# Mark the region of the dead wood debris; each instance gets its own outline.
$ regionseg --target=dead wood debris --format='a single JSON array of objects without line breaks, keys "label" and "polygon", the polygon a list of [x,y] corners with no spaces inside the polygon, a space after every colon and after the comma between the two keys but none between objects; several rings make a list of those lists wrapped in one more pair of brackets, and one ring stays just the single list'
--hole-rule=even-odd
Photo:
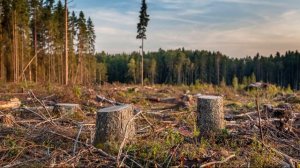
[{"label": "dead wood debris", "polygon": [[[164,106],[161,108],[157,108],[142,112],[138,112],[134,119],[138,121],[138,131],[135,140],[129,141],[125,138],[122,147],[117,149],[117,153],[105,151],[96,148],[92,145],[95,126],[95,118],[89,121],[77,121],[71,118],[67,118],[63,115],[54,115],[53,110],[57,102],[49,100],[53,95],[41,99],[31,91],[28,95],[31,97],[30,102],[30,106],[19,106],[9,114],[4,113],[0,113],[0,142],[2,142],[0,152],[0,167],[25,167],[32,166],[39,167],[43,166],[52,167],[106,167],[110,166],[115,167],[118,165],[125,167],[143,167],[147,166],[160,167],[180,167],[189,166],[206,167],[219,166],[224,164],[233,166],[229,163],[244,159],[247,162],[247,154],[243,155],[234,151],[224,152],[227,154],[219,153],[211,147],[197,158],[181,155],[186,145],[197,144],[192,147],[199,148],[200,142],[195,138],[192,121],[195,119],[195,105],[194,96],[189,94],[175,95],[165,98],[158,96],[149,96],[145,99],[155,107]],[[257,111],[247,112],[240,114],[227,114],[224,118],[228,120],[227,129],[231,137],[241,143],[258,142],[266,149],[273,152],[278,156],[274,159],[279,163],[292,167],[296,167],[300,159],[299,155],[300,151],[299,141],[300,132],[296,124],[300,117],[293,109],[293,105],[284,100],[284,102],[276,106],[270,105],[263,106],[258,110],[261,114],[261,127],[264,138],[262,142],[254,138],[260,133],[259,124],[259,117]],[[182,141],[174,143],[167,153],[167,157],[162,161],[156,158],[142,158],[132,154],[129,148],[125,148],[135,143],[141,143],[148,140],[158,141],[161,139],[172,139],[169,134],[182,137]],[[121,105],[122,103],[116,101],[110,96],[103,94],[96,96],[97,101],[112,105]],[[163,92],[150,87],[145,89],[157,92]],[[140,91],[136,88],[136,92]]]},{"label": "dead wood debris", "polygon": [[179,97],[180,98],[172,97],[167,98],[153,97],[147,97],[146,100],[153,102],[159,103],[170,104],[175,104],[172,106],[168,106],[161,108],[156,108],[152,110],[158,110],[175,109],[187,109],[191,108],[192,104],[194,104],[195,101],[193,96],[192,95],[184,94]]},{"label": "dead wood debris", "polygon": [[14,98],[9,101],[0,101],[0,110],[7,110],[11,109],[18,108],[21,106],[21,103],[19,99],[18,98]]}]

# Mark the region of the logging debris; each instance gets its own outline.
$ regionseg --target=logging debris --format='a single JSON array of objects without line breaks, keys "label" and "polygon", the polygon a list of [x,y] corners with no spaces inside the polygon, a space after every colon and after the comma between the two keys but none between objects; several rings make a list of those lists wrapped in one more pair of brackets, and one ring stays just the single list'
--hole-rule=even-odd
[{"label": "logging debris", "polygon": [[[231,167],[236,164],[242,167],[259,167],[263,165],[273,167],[280,165],[296,166],[300,158],[299,154],[300,118],[299,112],[296,108],[297,104],[288,102],[286,98],[281,100],[267,100],[260,104],[269,104],[268,108],[260,108],[262,132],[265,140],[261,143],[257,138],[259,134],[258,121],[258,115],[254,108],[236,108],[228,104],[236,101],[241,105],[253,103],[253,99],[243,95],[228,98],[224,96],[226,127],[221,134],[210,140],[195,138],[200,134],[195,127],[196,111],[195,92],[186,93],[181,90],[188,90],[175,87],[171,89],[152,86],[147,88],[122,86],[115,85],[113,94],[112,87],[108,86],[91,89],[82,88],[82,99],[71,99],[72,92],[67,92],[65,96],[59,91],[45,94],[35,91],[20,99],[23,105],[11,110],[0,110],[0,167],[26,167],[30,166],[41,167],[104,167],[121,165],[125,167],[204,167],[209,166]],[[96,122],[96,115],[93,113],[103,107],[123,105],[124,101],[134,107],[135,114],[136,130],[136,135],[129,139],[124,137],[121,148],[113,148],[109,152],[103,148],[95,148],[92,144],[95,138]],[[80,106],[83,112],[84,118],[72,115],[55,115],[55,106],[61,102],[71,102]],[[170,108],[181,102],[189,102],[188,108]],[[284,122],[283,130],[277,123]],[[150,97],[158,99],[151,100]]]},{"label": "logging debris", "polygon": [[19,99],[17,98],[13,98],[8,101],[0,101],[0,110],[6,110],[18,108],[21,106],[21,103]]}]

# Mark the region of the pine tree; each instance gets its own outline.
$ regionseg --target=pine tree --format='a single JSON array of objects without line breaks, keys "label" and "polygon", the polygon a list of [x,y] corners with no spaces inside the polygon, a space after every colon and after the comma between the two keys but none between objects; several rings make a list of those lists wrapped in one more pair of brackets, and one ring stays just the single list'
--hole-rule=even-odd
[{"label": "pine tree", "polygon": [[[38,0],[31,0],[31,5],[30,3],[31,9],[30,8],[32,20],[31,19],[32,40],[33,54],[35,64],[34,69],[35,67],[35,82],[37,82],[38,62],[38,52],[37,54],[38,46],[38,36],[40,37],[44,36],[39,33],[39,32],[41,29],[40,21],[41,19],[40,14],[41,16],[41,10],[42,6],[40,1]],[[29,65],[29,79],[31,82],[32,78],[32,67],[33,66]]]},{"label": "pine tree", "polygon": [[94,25],[90,17],[89,17],[87,21],[87,32],[88,46],[88,50],[89,54],[94,54],[95,52],[95,43],[96,37],[94,27]]},{"label": "pine tree", "polygon": [[[64,77],[69,76],[64,73],[67,68],[63,69],[69,64],[63,64],[68,62],[66,57],[64,57],[64,52],[67,51],[66,47],[72,45],[68,53],[73,53],[75,58],[75,51],[74,42],[77,41],[73,32],[77,31],[73,25],[72,37],[68,38],[64,37],[71,29],[67,28],[69,24],[65,24],[68,18],[67,4],[63,5],[61,0],[56,1],[54,0],[0,0],[0,77],[1,81],[19,82],[20,80],[39,81],[45,81],[61,83],[67,81]],[[72,39],[72,42],[65,43],[64,39]],[[95,74],[95,68],[89,69]],[[83,45],[88,46],[87,42]],[[92,23],[91,19],[88,23]],[[91,62],[95,62],[94,58]],[[93,63],[93,67],[97,64]]]},{"label": "pine tree", "polygon": [[[77,19],[78,28],[78,32],[77,36],[78,44],[77,48],[78,50],[79,63],[80,79],[80,83],[84,82],[83,81],[83,77],[84,73],[83,71],[84,61],[84,56],[87,52],[88,46],[87,48],[88,37],[87,32],[87,28],[85,16],[83,12],[81,11],[80,10],[78,21]],[[78,73],[78,68],[77,71]]]},{"label": "pine tree", "polygon": [[44,80],[46,80],[50,83],[52,78],[56,78],[54,77],[57,76],[52,73],[55,72],[54,68],[56,68],[51,65],[55,65],[54,62],[55,62],[53,57],[54,55],[53,53],[54,47],[53,43],[54,44],[56,25],[57,25],[55,19],[53,15],[54,7],[55,0],[47,0],[45,1],[45,5],[43,8],[43,15],[42,19],[41,19],[44,24],[45,34],[45,45],[42,46],[45,46],[45,56],[43,60],[43,68],[42,68],[44,72]]},{"label": "pine tree", "polygon": [[58,83],[63,84],[64,78],[64,67],[65,58],[64,60],[65,42],[65,16],[65,10],[61,0],[59,0],[54,10],[54,18],[53,23],[55,24],[54,29],[55,27],[55,33],[54,31],[55,38],[54,42],[55,54],[56,58],[54,62],[56,63],[56,73],[58,77],[57,78]]},{"label": "pine tree", "polygon": [[140,9],[140,14],[139,19],[140,17],[140,21],[137,25],[137,32],[138,34],[136,38],[142,40],[142,44],[141,46],[142,52],[141,69],[141,83],[143,86],[143,82],[144,78],[143,76],[144,70],[144,59],[144,41],[146,38],[146,29],[148,25],[149,20],[149,15],[147,13],[147,7],[146,0],[142,0],[141,11]]},{"label": "pine tree", "polygon": [[29,5],[27,0],[19,0],[18,5],[17,13],[18,17],[17,24],[17,33],[16,33],[18,37],[17,44],[17,46],[20,46],[16,49],[20,51],[17,51],[18,54],[19,52],[19,56],[17,64],[17,73],[16,71],[17,82],[19,82],[19,79],[23,79],[23,75],[22,72],[24,67],[26,56],[29,52],[28,47],[29,41],[25,38],[29,36],[29,28],[28,30],[30,17],[29,14]]},{"label": "pine tree", "polygon": [[[2,26],[3,14],[3,8],[2,1],[4,0],[0,0],[0,46],[3,46],[2,30]],[[2,52],[2,47],[0,47],[0,80],[3,81],[4,81],[3,75],[4,71],[4,67],[3,69],[4,64]]]},{"label": "pine tree", "polygon": [[75,44],[77,33],[77,17],[74,11],[73,11],[69,19],[69,37],[68,35],[69,41],[69,55],[70,73],[70,78],[73,83],[76,81],[74,81],[75,79],[77,66],[77,62],[75,52],[75,48],[76,48]]},{"label": "pine tree", "polygon": [[65,81],[64,81],[66,86],[67,84],[68,86],[69,80],[69,63],[68,48],[68,16],[69,18],[68,13],[68,2],[69,1],[65,0]]},{"label": "pine tree", "polygon": [[95,51],[95,43],[96,37],[94,27],[94,25],[91,18],[89,17],[86,24],[87,28],[87,44],[88,60],[87,69],[89,73],[89,82],[93,82],[95,80],[96,76],[96,58],[94,57]]}]

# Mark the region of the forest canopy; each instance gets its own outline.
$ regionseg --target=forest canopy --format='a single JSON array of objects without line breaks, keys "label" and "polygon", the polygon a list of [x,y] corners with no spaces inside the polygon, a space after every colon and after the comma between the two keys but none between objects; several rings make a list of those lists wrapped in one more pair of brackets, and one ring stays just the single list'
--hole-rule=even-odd
[{"label": "forest canopy", "polygon": [[[245,85],[258,81],[261,81],[276,84],[283,87],[287,87],[290,86],[295,89],[299,89],[300,81],[300,53],[297,51],[288,51],[284,54],[276,53],[275,55],[265,56],[258,54],[254,57],[234,58],[224,55],[219,52],[201,51],[197,50],[193,51],[183,49],[171,50],[166,51],[161,49],[157,52],[150,52],[145,55],[144,68],[145,66],[145,79],[148,83],[171,84],[182,84],[189,85],[197,83],[205,83],[218,85],[222,84],[232,85],[234,77],[236,77],[239,83]],[[140,81],[139,68],[140,54],[136,52],[129,54],[120,54],[110,55],[103,52],[96,54],[97,61],[106,66],[107,66],[107,81],[112,82],[120,81],[121,82],[133,83],[136,81]]]}]

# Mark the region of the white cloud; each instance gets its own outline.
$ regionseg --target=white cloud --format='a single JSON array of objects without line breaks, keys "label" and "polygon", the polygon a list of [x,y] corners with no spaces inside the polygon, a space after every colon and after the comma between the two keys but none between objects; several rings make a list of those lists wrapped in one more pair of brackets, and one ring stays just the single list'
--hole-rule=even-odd
[{"label": "white cloud", "polygon": [[[158,48],[169,49],[183,47],[190,49],[197,49],[218,50],[228,55],[237,57],[249,55],[253,55],[259,52],[266,55],[279,51],[294,50],[299,49],[300,35],[300,11],[295,8],[300,2],[293,0],[282,1],[276,0],[267,0],[263,1],[253,0],[155,0],[149,0],[149,5],[150,21],[147,33],[148,38],[145,43],[146,50],[157,50]],[[87,15],[91,16],[95,24],[97,36],[97,51],[104,50],[111,53],[115,53],[137,51],[141,41],[136,40],[136,25],[138,21],[139,1],[135,0],[136,8],[121,9],[98,7],[84,10]],[[236,10],[234,4],[238,5],[243,9]]]}]

